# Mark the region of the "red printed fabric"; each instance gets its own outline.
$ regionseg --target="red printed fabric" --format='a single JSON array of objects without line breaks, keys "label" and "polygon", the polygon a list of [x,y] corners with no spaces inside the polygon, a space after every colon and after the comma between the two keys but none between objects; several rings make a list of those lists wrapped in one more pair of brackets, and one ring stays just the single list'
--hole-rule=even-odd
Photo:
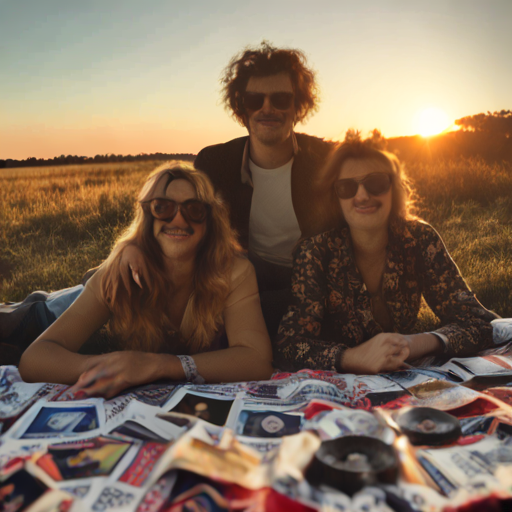
[{"label": "red printed fabric", "polygon": [[151,442],[146,442],[140,449],[134,461],[121,477],[119,480],[130,485],[138,487],[143,486],[145,482],[150,475],[155,466],[162,455],[169,446],[166,444]]},{"label": "red printed fabric", "polygon": [[[278,340],[274,347],[275,364],[281,371],[297,371],[303,368],[335,370],[335,361],[342,350],[359,345],[384,331],[373,317],[370,296],[353,259],[349,228],[344,226],[304,240],[296,250],[292,282],[293,302],[280,324]],[[446,356],[471,356],[492,345],[492,327],[489,322],[496,316],[480,304],[462,277],[439,235],[431,225],[418,220],[392,222],[390,229],[387,259],[382,282],[382,293],[393,324],[393,332],[412,334],[418,317],[422,295],[442,325],[437,331],[447,337]]]}]

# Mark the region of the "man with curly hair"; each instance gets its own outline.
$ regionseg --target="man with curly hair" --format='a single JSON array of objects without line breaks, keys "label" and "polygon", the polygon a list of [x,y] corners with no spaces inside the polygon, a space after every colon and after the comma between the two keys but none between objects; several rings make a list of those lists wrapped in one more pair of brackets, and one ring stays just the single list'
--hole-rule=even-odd
[{"label": "man with curly hair", "polygon": [[316,178],[318,173],[332,147],[332,143],[319,138],[294,132],[295,125],[314,113],[318,107],[318,90],[314,73],[308,66],[304,53],[296,49],[277,48],[264,41],[258,48],[247,48],[233,58],[225,69],[222,80],[224,105],[236,121],[247,128],[248,136],[238,138],[225,143],[207,147],[200,151],[195,161],[195,167],[207,173],[230,206],[232,224],[238,231],[242,245],[249,249],[249,256],[256,268],[264,312],[270,332],[274,332],[288,303],[293,249],[300,238],[322,231],[330,227],[322,224],[322,203]]}]

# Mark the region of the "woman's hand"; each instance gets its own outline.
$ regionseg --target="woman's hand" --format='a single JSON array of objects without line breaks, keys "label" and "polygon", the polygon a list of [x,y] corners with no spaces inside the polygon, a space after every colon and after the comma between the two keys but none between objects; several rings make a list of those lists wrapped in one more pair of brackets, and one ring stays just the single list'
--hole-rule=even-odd
[{"label": "woman's hand", "polygon": [[133,244],[129,244],[122,251],[120,263],[120,271],[122,279],[126,289],[129,293],[131,286],[131,277],[142,290],[143,287],[140,276],[142,276],[145,282],[149,284],[149,276],[147,267],[142,253],[139,247]]},{"label": "woman's hand", "polygon": [[408,338],[398,333],[381,333],[358,346],[345,351],[342,362],[342,369],[344,373],[365,374],[377,374],[383,372],[391,372],[406,367],[405,361],[409,356],[410,350]]},{"label": "woman's hand", "polygon": [[101,396],[107,398],[111,398],[117,395],[126,388],[145,384],[161,378],[160,371],[160,358],[173,357],[178,361],[174,356],[133,351],[122,351],[93,357],[87,361],[86,368],[70,391],[79,397]]}]

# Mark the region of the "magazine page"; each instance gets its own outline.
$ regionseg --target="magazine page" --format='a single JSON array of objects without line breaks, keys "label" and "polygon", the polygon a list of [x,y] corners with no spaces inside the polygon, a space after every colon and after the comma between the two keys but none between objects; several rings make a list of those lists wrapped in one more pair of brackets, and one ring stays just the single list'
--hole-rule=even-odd
[{"label": "magazine page", "polygon": [[235,400],[235,396],[226,396],[201,392],[192,391],[190,387],[185,386],[176,391],[171,398],[163,405],[162,410],[171,414],[186,415],[192,418],[198,418],[218,426],[223,426],[226,424],[230,411]]},{"label": "magazine page", "polygon": [[22,417],[35,403],[42,399],[46,399],[67,388],[67,386],[54,384],[38,383],[29,384],[22,380],[16,367],[12,366],[0,366],[0,436],[6,433],[18,419]]},{"label": "magazine page", "polygon": [[[75,442],[73,441],[49,445],[45,451],[34,454],[26,464],[27,470],[51,488],[57,488],[79,498],[84,506],[101,506],[95,503],[104,503],[112,500],[119,504],[122,496],[126,502],[140,499],[144,494],[148,480],[159,460],[169,447],[169,443],[144,442],[107,436],[100,436]],[[115,496],[120,499],[114,500]]]},{"label": "magazine page", "polygon": [[248,489],[258,489],[271,486],[273,472],[278,470],[271,463],[278,463],[280,474],[292,472],[295,476],[298,468],[294,461],[309,460],[320,444],[319,438],[315,435],[308,432],[303,432],[293,436],[285,437],[286,446],[284,450],[279,449],[271,459],[266,459],[264,455],[241,443],[232,430],[228,428],[219,429],[217,439],[208,432],[208,426],[202,421],[198,421],[191,430],[174,443],[164,455],[156,470],[151,476],[151,483],[156,482],[160,476],[170,469],[185,469],[206,476],[215,475],[216,478],[240,485]]},{"label": "magazine page", "polygon": [[[296,388],[286,399],[289,405],[302,403],[309,400],[317,398],[321,399],[325,399],[342,405],[350,399],[350,393],[346,385],[341,389],[334,384],[323,380],[318,380],[308,379],[306,380],[301,380],[299,384]],[[345,385],[345,380],[342,381]]]},{"label": "magazine page", "polygon": [[298,388],[300,383],[300,379],[296,377],[291,377],[287,378],[267,381],[257,381],[245,383],[242,388],[248,398],[261,399],[277,399],[284,400],[290,397]]},{"label": "magazine page", "polygon": [[471,373],[476,376],[483,376],[499,374],[508,374],[512,375],[512,359],[510,356],[496,355],[486,355],[488,356],[464,358],[452,358],[450,361],[460,366]]},{"label": "magazine page", "polygon": [[81,439],[100,434],[105,426],[105,416],[101,399],[91,399],[86,401],[66,402],[52,402],[40,401],[33,406],[28,413],[21,417],[5,436],[9,438],[28,440],[28,444],[34,440],[52,440],[68,438]]},{"label": "magazine page", "polygon": [[25,408],[32,398],[36,400],[42,396],[38,393],[41,389],[46,387],[45,383],[26,383],[22,380],[16,367],[12,366],[0,366],[0,419],[8,418],[17,414]]},{"label": "magazine page", "polygon": [[493,341],[495,345],[500,345],[510,341],[512,341],[512,318],[499,318],[501,319],[496,319],[491,322],[493,329]]},{"label": "magazine page", "polygon": [[469,405],[481,399],[487,401],[487,397],[481,393],[471,389],[458,385],[450,385],[444,382],[445,386],[441,390],[438,384],[434,382],[432,386],[424,389],[409,401],[409,405],[420,407],[430,407],[444,411],[448,411]]},{"label": "magazine page", "polygon": [[446,363],[439,367],[439,369],[449,374],[459,378],[463,382],[468,381],[474,377],[474,374],[460,365],[456,363],[451,359]]},{"label": "magazine page", "polygon": [[240,401],[239,413],[233,423],[233,430],[239,442],[251,447],[261,453],[269,452],[277,448],[281,443],[283,436],[288,436],[300,433],[305,420],[304,415],[304,409],[308,406],[307,402],[295,403],[289,405],[287,400],[262,400],[246,399]]},{"label": "magazine page", "polygon": [[459,488],[469,486],[475,477],[482,476],[495,479],[494,473],[500,464],[512,465],[512,446],[494,436],[487,436],[473,443],[461,445],[459,444],[444,448],[422,448],[417,451],[417,457],[421,464],[438,485],[450,494]]},{"label": "magazine page", "polygon": [[383,375],[361,375],[359,376],[353,376],[350,380],[346,378],[349,392],[348,400],[345,405],[351,408],[364,409],[368,410],[374,407],[378,407],[383,406],[401,398],[409,393],[399,384]]},{"label": "magazine page", "polygon": [[[438,381],[441,374],[427,371],[426,369],[409,369],[382,374],[385,378],[394,382],[406,390],[411,391],[412,388],[433,381]],[[448,380],[447,378],[441,380]]]},{"label": "magazine page", "polygon": [[69,483],[84,485],[92,478],[110,476],[123,458],[138,443],[109,437],[99,436],[76,441],[72,441],[49,444],[46,449],[33,455],[27,464],[27,468],[49,486],[54,488],[63,486]]},{"label": "magazine page", "polygon": [[[127,403],[123,403],[123,407],[122,411],[114,415],[110,412],[106,413],[106,423],[103,431],[105,434],[126,436],[143,441],[149,441],[168,442],[180,436],[183,431],[182,428],[158,417],[162,410],[158,407],[143,403],[136,400],[132,400]],[[111,405],[113,401],[109,401]]]},{"label": "magazine page", "polygon": [[[81,510],[85,511],[102,512],[116,511],[118,512],[135,510],[136,505],[142,500],[147,491],[145,488],[138,488],[119,482],[111,482],[101,487],[93,487],[85,497],[81,501]],[[73,509],[71,512],[75,512]]]},{"label": "magazine page", "polygon": [[48,486],[21,467],[22,468],[15,468],[10,471],[4,471],[0,478],[0,502],[1,510],[6,511],[11,511],[25,510],[39,500],[48,491]]},{"label": "magazine page", "polygon": [[392,429],[387,426],[377,417],[372,413],[368,411],[357,409],[345,408],[321,412],[304,422],[303,429],[313,431],[317,433],[322,441],[333,439],[348,435],[366,436],[378,438],[388,444],[392,444],[396,437]]}]

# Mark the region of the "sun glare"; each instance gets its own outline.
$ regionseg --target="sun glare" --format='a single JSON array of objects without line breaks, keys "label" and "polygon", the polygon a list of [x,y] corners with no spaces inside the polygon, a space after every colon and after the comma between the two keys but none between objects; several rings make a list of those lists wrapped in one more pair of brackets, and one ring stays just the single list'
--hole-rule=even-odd
[{"label": "sun glare", "polygon": [[435,107],[431,107],[420,112],[417,117],[417,132],[424,137],[432,136],[440,133],[447,129],[451,124],[448,115],[441,109]]}]

